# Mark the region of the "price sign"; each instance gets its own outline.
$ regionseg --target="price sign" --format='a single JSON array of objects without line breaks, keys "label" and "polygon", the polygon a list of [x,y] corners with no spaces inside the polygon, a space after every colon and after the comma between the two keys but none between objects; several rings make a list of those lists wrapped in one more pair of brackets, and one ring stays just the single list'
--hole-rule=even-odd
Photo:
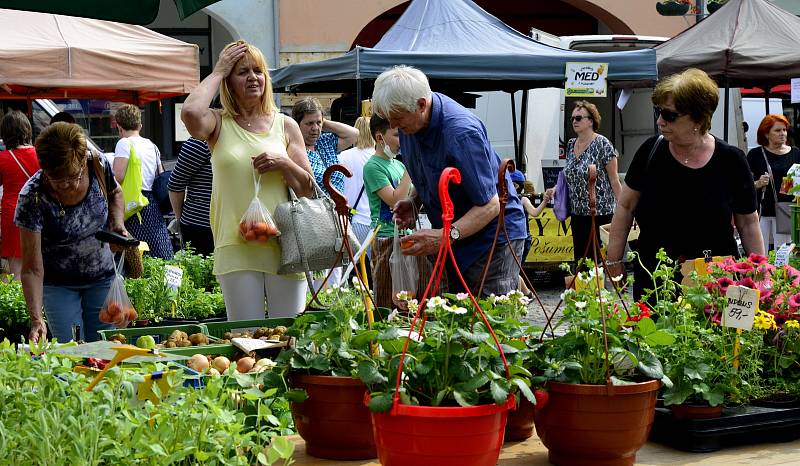
[{"label": "price sign", "polygon": [[167,265],[165,268],[165,278],[168,288],[177,291],[180,287],[182,283],[183,270],[180,267]]},{"label": "price sign", "polygon": [[752,328],[754,321],[754,317],[759,304],[760,292],[757,290],[737,285],[733,285],[728,287],[726,294],[727,304],[726,308],[723,312],[722,321],[723,326],[748,330]]},{"label": "price sign", "polygon": [[775,266],[778,267],[788,265],[790,256],[795,246],[793,243],[786,243],[781,245],[776,252],[775,259]]}]

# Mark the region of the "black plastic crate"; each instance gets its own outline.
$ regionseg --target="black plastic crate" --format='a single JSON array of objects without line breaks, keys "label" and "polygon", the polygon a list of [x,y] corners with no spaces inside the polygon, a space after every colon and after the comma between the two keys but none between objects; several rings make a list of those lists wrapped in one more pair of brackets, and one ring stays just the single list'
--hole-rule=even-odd
[{"label": "black plastic crate", "polygon": [[692,452],[713,452],[724,448],[748,444],[786,442],[800,439],[800,407],[782,409],[745,405],[724,408],[721,417],[709,419],[675,419],[668,408],[657,408],[649,440],[667,445],[680,450]]}]

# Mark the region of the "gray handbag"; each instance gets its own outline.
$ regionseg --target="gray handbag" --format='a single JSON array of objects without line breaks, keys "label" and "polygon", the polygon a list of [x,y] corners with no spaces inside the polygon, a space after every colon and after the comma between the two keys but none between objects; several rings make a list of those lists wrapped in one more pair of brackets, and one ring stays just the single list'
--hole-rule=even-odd
[{"label": "gray handbag", "polygon": [[[281,203],[276,207],[273,218],[281,234],[278,238],[281,248],[281,261],[278,273],[283,274],[318,271],[349,264],[350,260],[345,249],[337,261],[337,255],[343,244],[334,202],[324,194],[317,184],[313,183],[315,198],[297,197],[293,190],[289,187],[289,201]],[[352,250],[357,251],[359,243],[352,229],[348,229],[348,237]]]},{"label": "gray handbag", "polygon": [[774,199],[775,211],[776,225],[775,229],[777,234],[791,234],[792,230],[792,224],[790,210],[791,202],[780,202],[779,203],[775,186],[776,179],[775,181],[770,165],[763,147],[762,145],[762,152],[769,176],[770,182]]}]

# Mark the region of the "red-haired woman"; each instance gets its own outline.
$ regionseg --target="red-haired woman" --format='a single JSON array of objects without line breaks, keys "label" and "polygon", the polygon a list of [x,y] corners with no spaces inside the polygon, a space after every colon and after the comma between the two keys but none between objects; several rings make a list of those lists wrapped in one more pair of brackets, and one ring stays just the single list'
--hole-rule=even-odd
[{"label": "red-haired woman", "polygon": [[[800,162],[800,149],[787,145],[787,130],[790,122],[783,115],[769,114],[764,117],[757,130],[757,141],[759,145],[748,153],[747,159],[753,175],[755,187],[758,191],[757,196],[760,203],[760,224],[766,252],[770,249],[770,243],[775,248],[786,242],[790,242],[790,233],[777,233],[775,198],[780,202],[788,202],[793,200],[792,196],[780,193],[781,180],[787,173],[792,164]],[[775,180],[771,186],[771,178]]]}]

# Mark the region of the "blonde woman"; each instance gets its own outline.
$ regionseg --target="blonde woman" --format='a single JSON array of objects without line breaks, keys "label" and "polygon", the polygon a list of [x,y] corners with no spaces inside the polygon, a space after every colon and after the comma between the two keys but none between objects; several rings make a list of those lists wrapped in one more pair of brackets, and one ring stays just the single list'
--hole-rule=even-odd
[{"label": "blonde woman", "polygon": [[354,147],[344,151],[339,154],[340,163],[348,168],[352,173],[352,177],[344,179],[344,194],[353,210],[353,214],[351,218],[351,227],[362,245],[370,231],[370,209],[368,195],[364,191],[363,168],[366,163],[375,152],[375,142],[370,130],[370,118],[362,116],[356,120],[355,127],[358,131],[358,136]]},{"label": "blonde woman", "polygon": [[[296,122],[280,113],[275,106],[266,60],[258,48],[243,41],[237,41],[226,46],[221,52],[215,68],[187,98],[183,107],[181,117],[193,138],[207,141],[212,154],[211,161],[213,173],[210,220],[214,241],[214,271],[221,285],[229,320],[256,319],[265,318],[265,301],[270,317],[293,316],[304,308],[307,285],[300,275],[277,275],[280,262],[280,246],[274,238],[265,243],[246,242],[240,236],[238,229],[240,219],[255,195],[253,179],[255,169],[259,185],[259,199],[271,213],[279,203],[288,201],[288,185],[300,196],[311,195],[312,173],[304,148],[303,138]],[[219,90],[222,111],[208,108]]]}]

